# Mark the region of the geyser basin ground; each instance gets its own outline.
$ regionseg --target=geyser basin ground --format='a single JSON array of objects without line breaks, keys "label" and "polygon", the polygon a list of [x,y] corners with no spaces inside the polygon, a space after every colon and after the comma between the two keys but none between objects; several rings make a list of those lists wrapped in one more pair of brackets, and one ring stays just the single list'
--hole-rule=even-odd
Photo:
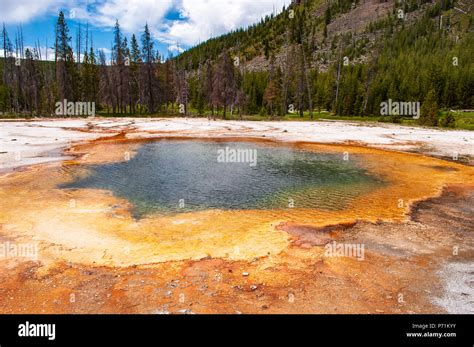
[{"label": "geyser basin ground", "polygon": [[[3,312],[139,312],[143,313],[191,311],[196,312],[246,313],[321,312],[375,313],[440,312],[453,309],[452,304],[435,301],[435,296],[442,298],[445,279],[442,266],[445,261],[472,261],[472,199],[473,171],[472,167],[423,156],[353,146],[323,145],[307,143],[287,144],[268,141],[238,140],[237,146],[262,147],[277,151],[298,151],[313,158],[323,159],[339,168],[342,175],[348,170],[361,180],[355,186],[365,186],[356,194],[350,194],[331,206],[325,205],[326,199],[310,204],[288,208],[263,205],[245,208],[234,206],[224,209],[192,204],[187,211],[175,210],[166,204],[174,199],[154,203],[136,218],[137,203],[126,194],[122,196],[112,189],[90,184],[81,188],[65,188],[98,176],[94,170],[127,165],[140,157],[140,151],[159,142],[126,141],[123,136],[75,146],[69,151],[76,158],[65,162],[34,166],[26,170],[5,175],[0,180],[0,234],[3,242],[38,243],[39,249],[38,260],[8,259],[1,261],[0,290],[0,307]],[[334,242],[365,245],[364,261],[349,257],[326,257],[325,244]],[[327,177],[326,186],[332,193],[336,187],[355,187],[334,182],[334,177]],[[215,147],[235,139],[207,140]],[[294,187],[282,185],[284,200]],[[272,198],[279,189],[274,187],[269,191]],[[458,255],[452,256],[455,245],[460,249]],[[469,312],[465,303],[458,311]],[[398,302],[399,293],[404,294],[404,302]],[[342,161],[346,153],[350,161]],[[75,295],[75,302],[70,301],[71,294]],[[182,144],[197,143],[195,139]]]},{"label": "geyser basin ground", "polygon": [[[161,262],[212,257],[238,260],[278,254],[289,246],[291,232],[281,225],[303,225],[315,227],[354,223],[358,221],[405,221],[412,202],[439,195],[444,185],[472,182],[473,168],[426,157],[359,147],[306,144],[290,145],[268,141],[236,141],[235,145],[261,149],[261,169],[215,162],[216,150],[229,145],[232,140],[216,140],[212,142],[204,142],[196,140],[147,142],[112,140],[76,146],[72,151],[79,159],[56,164],[37,166],[27,171],[9,175],[0,181],[3,223],[21,235],[54,244],[41,252],[44,260],[61,258],[68,261],[116,266],[142,265]],[[217,188],[195,180],[200,175],[187,170],[198,170],[198,166],[207,160],[206,174],[223,175],[214,180],[230,191],[224,195],[208,190]],[[245,182],[239,192],[223,177],[233,170],[245,170],[244,177],[258,180],[265,190],[256,184],[246,188]],[[174,206],[187,197],[191,207],[188,212],[176,213]],[[163,160],[173,167],[170,171],[160,166]],[[294,196],[294,206],[287,205],[288,196]],[[134,164],[136,160],[145,166],[143,172]],[[325,167],[324,172],[312,172],[317,167]],[[80,189],[65,189],[72,186],[84,187]],[[172,180],[165,175],[177,175]],[[213,181],[201,176],[199,180]],[[278,159],[281,165],[271,162]]]},{"label": "geyser basin ground", "polygon": [[[78,175],[73,182],[65,184],[59,188],[80,188],[109,190],[116,196],[128,200],[133,206],[134,216],[139,217],[153,213],[179,213],[203,210],[235,210],[303,208],[333,210],[343,210],[352,199],[381,185],[381,181],[360,167],[356,156],[351,159],[348,154],[324,153],[317,153],[296,148],[257,143],[231,142],[161,140],[156,142],[146,143],[140,146],[132,159],[115,163],[109,163],[89,166],[87,175]],[[69,173],[74,176],[74,169]]]}]

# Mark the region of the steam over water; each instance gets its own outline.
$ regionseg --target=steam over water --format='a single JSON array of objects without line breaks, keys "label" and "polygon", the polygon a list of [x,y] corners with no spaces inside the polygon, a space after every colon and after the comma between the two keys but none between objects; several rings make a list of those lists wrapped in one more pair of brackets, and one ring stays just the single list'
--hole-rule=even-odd
[{"label": "steam over water", "polygon": [[[110,190],[117,196],[129,200],[134,206],[134,215],[139,218],[152,213],[176,213],[212,209],[236,210],[255,209],[277,209],[304,208],[330,210],[342,210],[352,199],[379,187],[384,183],[372,176],[358,165],[358,159],[355,155],[344,161],[344,154],[330,154],[309,152],[289,147],[277,146],[259,143],[162,140],[142,145],[136,154],[128,161],[88,166],[90,174],[86,176],[77,175],[72,182],[61,186],[61,188],[88,188]],[[256,163],[239,162],[228,156],[226,161],[219,160],[219,154],[237,152],[256,154]],[[244,155],[240,159],[250,158]]]}]

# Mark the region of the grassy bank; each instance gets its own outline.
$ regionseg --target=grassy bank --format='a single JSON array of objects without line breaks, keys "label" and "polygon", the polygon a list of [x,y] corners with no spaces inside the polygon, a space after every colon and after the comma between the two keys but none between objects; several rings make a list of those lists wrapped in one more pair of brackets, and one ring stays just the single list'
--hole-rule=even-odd
[{"label": "grassy bank", "polygon": [[[282,117],[273,117],[266,115],[246,115],[242,116],[242,120],[249,121],[293,121],[297,122],[312,121],[325,121],[323,120],[338,121],[367,122],[376,123],[393,123],[390,120],[372,116],[368,117],[356,116],[357,117],[345,116],[336,116],[328,112],[323,111],[321,112],[314,112],[311,118],[308,112],[304,112],[303,117],[296,113],[288,114]],[[451,112],[455,120],[453,124],[449,127],[436,127],[442,129],[451,129],[474,130],[474,111],[470,112]],[[151,115],[147,114],[116,114],[100,112],[96,116],[114,118],[118,117],[149,118],[155,117],[166,118],[178,118],[182,116],[178,114],[155,114]],[[34,119],[43,118],[47,119],[49,117],[35,117],[30,115],[16,114],[0,114],[0,119]],[[410,118],[402,118],[395,123],[410,126],[419,126],[416,119]],[[198,115],[198,113],[191,110],[188,117],[212,117],[211,113],[207,112],[202,115]],[[236,114],[232,117],[228,114],[226,120],[240,120]],[[214,119],[222,119],[222,114],[216,115]],[[448,113],[444,111],[440,115],[441,118]]]}]

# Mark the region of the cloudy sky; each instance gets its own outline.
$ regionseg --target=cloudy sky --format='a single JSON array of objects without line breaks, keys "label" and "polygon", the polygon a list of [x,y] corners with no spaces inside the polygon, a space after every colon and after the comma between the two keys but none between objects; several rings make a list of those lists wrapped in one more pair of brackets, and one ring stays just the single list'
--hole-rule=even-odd
[{"label": "cloudy sky", "polygon": [[167,57],[169,50],[175,55],[178,49],[185,49],[209,38],[214,37],[240,27],[245,27],[258,21],[264,16],[274,11],[278,13],[291,0],[68,0],[0,0],[0,23],[5,23],[12,42],[14,41],[17,28],[21,25],[26,46],[32,46],[39,40],[41,47],[52,46],[54,35],[54,23],[60,10],[64,11],[73,37],[73,44],[79,22],[84,29],[87,23],[92,34],[95,47],[109,50],[111,46],[112,30],[116,20],[118,20],[125,35],[130,37],[133,32],[140,36],[146,21],[151,28],[158,50]]}]

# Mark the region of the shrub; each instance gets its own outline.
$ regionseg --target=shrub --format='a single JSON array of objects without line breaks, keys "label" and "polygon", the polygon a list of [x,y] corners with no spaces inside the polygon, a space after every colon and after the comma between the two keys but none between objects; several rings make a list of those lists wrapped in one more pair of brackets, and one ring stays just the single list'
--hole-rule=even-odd
[{"label": "shrub", "polygon": [[442,127],[454,127],[455,125],[455,118],[450,111],[448,113],[444,115],[441,117],[440,118],[438,122],[438,125]]}]

